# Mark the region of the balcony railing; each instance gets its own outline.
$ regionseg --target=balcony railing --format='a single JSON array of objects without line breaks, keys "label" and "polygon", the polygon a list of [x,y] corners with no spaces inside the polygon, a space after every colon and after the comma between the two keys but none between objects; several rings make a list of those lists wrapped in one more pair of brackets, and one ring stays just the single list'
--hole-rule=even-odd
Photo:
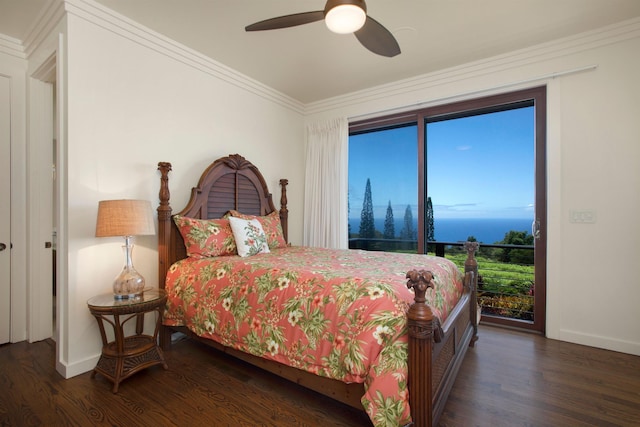
[{"label": "balcony railing", "polygon": [[[476,255],[479,267],[478,302],[482,309],[483,320],[491,322],[494,318],[511,319],[521,322],[534,322],[534,300],[535,286],[533,256],[534,245],[524,245],[488,244],[481,243],[479,251]],[[417,241],[394,239],[371,239],[351,238],[349,242],[349,248],[379,251],[417,253]],[[460,269],[464,268],[464,260],[466,256],[463,249],[464,242],[451,242],[427,241],[428,253],[451,259]],[[521,262],[509,262],[504,260],[510,254],[515,254]]]}]

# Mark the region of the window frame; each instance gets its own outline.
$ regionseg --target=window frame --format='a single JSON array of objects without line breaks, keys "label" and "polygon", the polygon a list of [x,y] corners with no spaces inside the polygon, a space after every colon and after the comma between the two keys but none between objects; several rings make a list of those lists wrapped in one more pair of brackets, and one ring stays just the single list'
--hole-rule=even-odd
[{"label": "window frame", "polygon": [[[426,154],[425,127],[427,123],[519,108],[536,104],[535,114],[542,112],[546,115],[546,85],[531,88],[459,101],[383,116],[354,121],[349,124],[349,136],[367,132],[373,132],[399,126],[412,124],[417,126],[418,133],[417,137],[418,185],[418,204],[417,221],[418,232],[417,253],[424,255],[427,251],[427,246],[425,230],[425,202],[427,197]],[[535,131],[537,135],[546,129],[546,120],[535,119]],[[543,197],[539,197],[536,191],[536,206],[540,206],[542,212],[546,212],[546,191]],[[545,154],[537,151],[542,144],[536,144],[536,158]],[[536,171],[536,186],[539,185],[538,171]],[[546,225],[546,217],[542,219]]]}]

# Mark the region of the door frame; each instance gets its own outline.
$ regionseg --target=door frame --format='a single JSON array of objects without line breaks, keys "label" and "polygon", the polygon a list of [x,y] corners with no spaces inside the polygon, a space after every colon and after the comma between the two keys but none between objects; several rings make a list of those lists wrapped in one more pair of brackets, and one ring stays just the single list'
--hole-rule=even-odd
[{"label": "door frame", "polygon": [[54,120],[54,87],[56,80],[56,54],[54,53],[45,60],[29,78],[29,133],[27,154],[28,164],[28,266],[28,341],[33,342],[53,337],[53,291],[52,234],[54,226],[53,205],[54,196],[53,175]]},{"label": "door frame", "polygon": [[349,134],[378,130],[410,123],[417,123],[418,141],[417,158],[418,166],[418,233],[421,237],[418,241],[418,253],[426,253],[425,231],[426,167],[424,161],[426,153],[425,130],[427,120],[447,116],[454,117],[481,111],[500,111],[502,106],[512,104],[516,105],[533,102],[535,122],[534,148],[535,200],[535,220],[539,222],[539,238],[534,240],[535,285],[534,300],[534,322],[483,315],[481,320],[491,323],[533,331],[545,334],[546,330],[547,226],[546,148],[547,110],[547,85],[542,85],[529,88],[437,105],[417,110],[406,111],[395,114],[352,122],[349,126]]}]

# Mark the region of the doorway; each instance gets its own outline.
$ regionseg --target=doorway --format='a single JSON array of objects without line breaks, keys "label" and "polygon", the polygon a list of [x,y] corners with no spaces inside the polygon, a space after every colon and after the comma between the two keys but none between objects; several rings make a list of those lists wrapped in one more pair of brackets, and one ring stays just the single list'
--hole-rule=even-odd
[{"label": "doorway", "polygon": [[57,149],[55,120],[56,102],[55,90],[56,84],[56,55],[52,54],[35,72],[29,80],[29,125],[28,158],[29,163],[28,200],[29,205],[28,214],[29,239],[28,244],[28,278],[30,290],[28,313],[29,324],[28,337],[30,342],[56,337],[54,328],[57,311],[54,294],[55,273],[54,264],[55,223],[54,218],[55,184],[55,171],[54,154]]}]

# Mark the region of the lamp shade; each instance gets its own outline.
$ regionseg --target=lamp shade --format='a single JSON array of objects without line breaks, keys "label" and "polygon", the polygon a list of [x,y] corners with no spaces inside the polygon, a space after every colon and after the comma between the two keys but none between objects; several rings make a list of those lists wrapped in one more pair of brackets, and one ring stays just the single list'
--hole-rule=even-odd
[{"label": "lamp shade", "polygon": [[145,200],[106,200],[99,203],[95,237],[125,236],[148,235],[154,235],[155,231],[154,220],[150,202]]}]

